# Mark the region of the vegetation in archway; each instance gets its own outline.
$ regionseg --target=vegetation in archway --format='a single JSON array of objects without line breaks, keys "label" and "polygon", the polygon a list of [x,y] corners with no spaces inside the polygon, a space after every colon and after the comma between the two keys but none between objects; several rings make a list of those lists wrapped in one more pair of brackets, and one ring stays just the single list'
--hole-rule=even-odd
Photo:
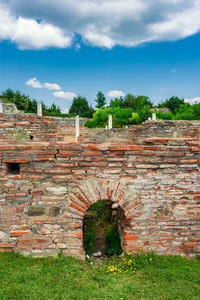
[{"label": "vegetation in archway", "polygon": [[83,240],[85,252],[90,255],[96,252],[101,252],[101,255],[109,255],[120,254],[122,251],[118,229],[118,214],[116,213],[113,214],[112,203],[111,201],[98,201],[91,206],[85,215],[84,219],[84,223],[83,230],[84,231]]}]

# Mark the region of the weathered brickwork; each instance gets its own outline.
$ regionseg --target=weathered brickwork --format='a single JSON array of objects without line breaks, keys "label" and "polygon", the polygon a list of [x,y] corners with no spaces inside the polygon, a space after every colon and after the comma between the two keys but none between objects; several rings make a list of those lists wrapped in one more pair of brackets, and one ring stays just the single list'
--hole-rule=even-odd
[{"label": "weathered brickwork", "polygon": [[[39,118],[33,115],[34,122],[23,115],[21,122],[30,122],[28,127],[17,124],[8,128],[8,117],[4,114],[0,114],[1,124],[7,131],[11,128],[17,129],[19,125],[27,129],[28,134],[34,133],[38,140],[16,140],[12,134],[3,136],[3,130],[0,142],[0,251],[18,251],[26,254],[37,255],[56,255],[62,248],[64,254],[84,257],[83,240],[83,216],[91,204],[99,200],[110,200],[119,204],[123,211],[125,216],[121,233],[121,241],[125,251],[142,249],[146,251],[153,250],[161,254],[179,254],[193,257],[200,252],[200,177],[199,173],[200,161],[200,122],[188,122],[182,121],[172,122],[170,127],[168,121],[147,122],[140,126],[133,126],[129,128],[129,139],[115,138],[103,143],[93,139],[94,131],[89,137],[88,130],[83,131],[82,137],[78,143],[64,141],[65,135],[60,127],[53,123],[54,132],[51,138],[47,137],[48,129],[52,127],[51,119],[45,118],[39,122],[46,128],[43,132],[41,126],[34,130],[33,125]],[[162,134],[161,128],[166,131],[168,125],[168,133]],[[174,135],[172,127],[177,129]],[[45,138],[39,142],[39,136]],[[105,138],[109,134],[105,130]],[[12,170],[15,165],[19,168]]]}]

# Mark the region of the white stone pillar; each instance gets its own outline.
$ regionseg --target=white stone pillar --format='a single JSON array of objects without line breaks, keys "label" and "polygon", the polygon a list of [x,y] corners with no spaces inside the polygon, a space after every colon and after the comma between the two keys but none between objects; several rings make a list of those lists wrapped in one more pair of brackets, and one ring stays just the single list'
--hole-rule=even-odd
[{"label": "white stone pillar", "polygon": [[0,102],[0,113],[3,113],[3,105],[1,99]]},{"label": "white stone pillar", "polygon": [[38,116],[42,116],[42,105],[40,101],[38,104],[37,102],[37,114]]},{"label": "white stone pillar", "polygon": [[148,117],[148,120],[152,120],[151,117]]},{"label": "white stone pillar", "polygon": [[106,131],[108,129],[108,125],[106,125],[105,127]]},{"label": "white stone pillar", "polygon": [[109,130],[112,129],[112,115],[110,113],[109,117],[108,128]]},{"label": "white stone pillar", "polygon": [[153,113],[152,116],[152,120],[155,121],[156,119],[156,113]]},{"label": "white stone pillar", "polygon": [[77,114],[75,121],[76,124],[75,125],[76,129],[75,127],[76,133],[76,143],[77,141],[80,133],[79,126],[80,126],[79,121],[79,117]]}]

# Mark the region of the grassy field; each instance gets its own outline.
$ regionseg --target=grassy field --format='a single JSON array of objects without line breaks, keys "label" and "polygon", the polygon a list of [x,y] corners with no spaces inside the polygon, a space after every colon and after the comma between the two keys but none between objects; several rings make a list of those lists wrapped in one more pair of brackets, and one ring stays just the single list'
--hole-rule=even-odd
[{"label": "grassy field", "polygon": [[[112,271],[112,266],[119,266],[121,263],[119,257],[112,261],[108,261],[97,264],[85,263],[71,257],[41,258],[24,257],[18,254],[10,253],[0,254],[0,299],[49,299],[78,299],[120,299],[151,299],[155,300],[164,299],[172,300],[179,299],[200,299],[200,260],[189,260],[185,258],[177,256],[166,257],[166,256],[159,257],[155,255],[150,263],[137,265],[135,274],[129,272],[120,274],[115,272],[106,272],[110,268]],[[127,259],[127,269],[132,260]]]}]

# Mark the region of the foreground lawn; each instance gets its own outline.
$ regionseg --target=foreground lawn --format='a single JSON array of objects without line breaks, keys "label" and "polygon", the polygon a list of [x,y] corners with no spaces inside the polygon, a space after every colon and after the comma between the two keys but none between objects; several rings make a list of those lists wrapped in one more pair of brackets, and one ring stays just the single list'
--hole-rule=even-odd
[{"label": "foreground lawn", "polygon": [[[171,300],[180,299],[200,299],[200,260],[191,260],[181,257],[176,256],[167,257],[165,256],[161,257],[155,256],[155,260],[151,264],[144,266],[133,274],[117,274],[106,272],[105,262],[97,265],[85,263],[70,257],[46,258],[40,258],[24,257],[20,255],[12,253],[6,254],[0,254],[0,299],[49,299],[47,300],[56,299],[75,299],[79,300],[84,299],[111,299],[118,300],[141,299],[162,300],[167,299]],[[112,262],[106,262],[106,265],[112,265]]]}]

